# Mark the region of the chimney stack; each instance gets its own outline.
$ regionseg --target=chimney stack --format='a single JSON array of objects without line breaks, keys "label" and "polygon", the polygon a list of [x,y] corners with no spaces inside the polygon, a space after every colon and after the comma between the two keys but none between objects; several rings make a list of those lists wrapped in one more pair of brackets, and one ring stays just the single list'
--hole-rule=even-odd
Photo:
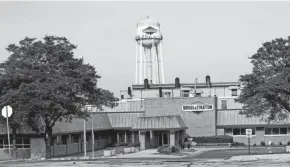
[{"label": "chimney stack", "polygon": [[175,80],[175,88],[180,88],[180,81],[179,77],[176,77]]}]

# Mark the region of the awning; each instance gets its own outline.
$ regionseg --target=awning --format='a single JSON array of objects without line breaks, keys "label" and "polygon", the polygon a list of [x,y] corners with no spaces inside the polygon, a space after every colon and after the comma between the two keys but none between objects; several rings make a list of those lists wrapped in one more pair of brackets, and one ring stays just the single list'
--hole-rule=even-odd
[{"label": "awning", "polygon": [[144,117],[138,117],[131,130],[183,130],[188,128],[182,119],[179,115],[169,115],[167,116],[162,116]]}]

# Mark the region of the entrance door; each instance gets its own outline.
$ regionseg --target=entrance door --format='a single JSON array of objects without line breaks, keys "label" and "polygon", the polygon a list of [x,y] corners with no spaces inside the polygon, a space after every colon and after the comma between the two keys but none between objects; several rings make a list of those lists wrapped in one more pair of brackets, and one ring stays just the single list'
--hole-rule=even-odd
[{"label": "entrance door", "polygon": [[165,146],[169,145],[169,133],[167,132],[158,132],[158,142],[159,146]]},{"label": "entrance door", "polygon": [[169,141],[168,132],[163,132],[163,136],[162,134],[163,140],[163,146],[169,145]]}]

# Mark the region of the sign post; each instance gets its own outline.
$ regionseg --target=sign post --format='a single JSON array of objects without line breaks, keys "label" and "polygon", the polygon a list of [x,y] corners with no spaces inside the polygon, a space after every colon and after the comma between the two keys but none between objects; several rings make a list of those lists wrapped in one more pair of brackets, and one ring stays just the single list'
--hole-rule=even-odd
[{"label": "sign post", "polygon": [[248,138],[248,142],[249,154],[250,156],[250,138],[252,138],[252,129],[246,129],[246,138]]},{"label": "sign post", "polygon": [[11,155],[10,140],[9,127],[9,123],[8,118],[12,115],[13,111],[11,107],[9,106],[5,106],[4,108],[3,106],[2,112],[2,116],[6,118],[7,125],[7,129],[8,143],[9,157],[11,160]]}]

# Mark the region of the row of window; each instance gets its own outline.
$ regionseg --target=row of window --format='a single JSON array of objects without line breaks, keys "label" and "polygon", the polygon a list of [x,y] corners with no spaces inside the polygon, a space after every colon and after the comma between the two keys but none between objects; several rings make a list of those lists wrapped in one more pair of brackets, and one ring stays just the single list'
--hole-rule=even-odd
[{"label": "row of window", "polygon": [[[82,141],[83,141],[82,135],[80,134],[74,134],[72,135],[71,136],[71,141],[69,141],[69,135],[64,135],[57,137],[58,136],[54,136],[52,140],[52,144],[61,145],[65,145],[71,143],[78,143]],[[94,139],[96,140],[101,139],[105,139],[105,136],[103,135],[99,135],[98,133],[94,133]],[[91,138],[91,134],[86,134],[86,141],[90,141],[92,140]]]},{"label": "row of window", "polygon": [[119,143],[128,142],[132,142],[132,138],[134,138],[134,141],[139,141],[139,135],[137,131],[136,132],[126,131],[121,131],[117,133],[119,135],[118,139],[119,137],[119,141],[118,141]]},{"label": "row of window", "polygon": [[[288,134],[287,129],[288,128],[283,127],[281,128],[261,128],[259,129],[264,129],[265,135],[283,135]],[[246,129],[248,128],[228,128],[224,130],[226,134],[239,135],[246,135]],[[252,130],[252,135],[255,135],[256,128],[251,128]]]},{"label": "row of window", "polygon": [[[182,91],[182,96],[185,97],[189,97],[190,93],[190,91],[189,90],[186,90]],[[236,89],[231,89],[231,95],[234,96],[238,96],[238,90]],[[196,96],[201,96],[201,93],[196,93]]]},{"label": "row of window", "polygon": [[[16,138],[16,148],[30,148],[30,138]],[[6,138],[0,138],[0,149],[3,148],[9,148],[8,141],[8,139]],[[12,149],[12,139],[10,139],[10,146]]]},{"label": "row of window", "polygon": [[[239,135],[246,135],[246,129],[248,128],[229,128],[225,129],[225,131],[226,134]],[[252,130],[252,135],[256,135],[255,134],[256,129],[255,128],[251,128]]]}]

